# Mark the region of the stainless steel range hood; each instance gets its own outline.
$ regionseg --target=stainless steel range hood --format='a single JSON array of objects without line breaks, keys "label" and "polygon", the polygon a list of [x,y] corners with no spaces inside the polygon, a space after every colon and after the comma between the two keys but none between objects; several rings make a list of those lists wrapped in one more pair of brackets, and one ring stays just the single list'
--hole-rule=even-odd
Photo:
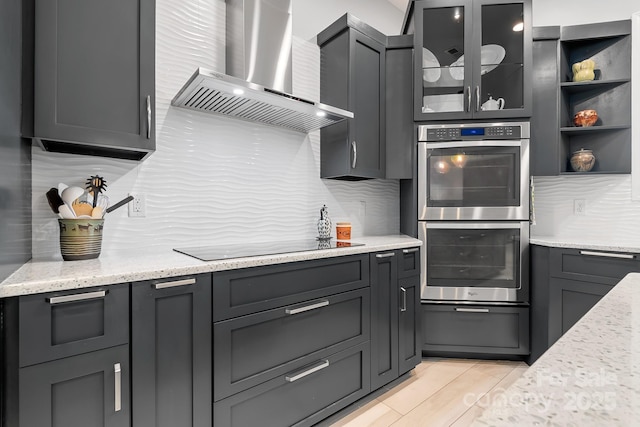
[{"label": "stainless steel range hood", "polygon": [[226,53],[227,75],[202,68],[197,70],[173,99],[172,105],[210,113],[214,113],[286,128],[306,133],[353,117],[353,113],[342,109],[307,100],[291,95],[291,0],[226,0]]}]

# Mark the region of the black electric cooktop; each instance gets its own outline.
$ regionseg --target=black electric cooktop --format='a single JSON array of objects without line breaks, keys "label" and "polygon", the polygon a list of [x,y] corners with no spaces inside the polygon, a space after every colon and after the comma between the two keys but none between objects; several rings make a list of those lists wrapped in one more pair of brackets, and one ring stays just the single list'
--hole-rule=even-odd
[{"label": "black electric cooktop", "polygon": [[348,241],[320,240],[297,240],[295,241],[280,241],[257,243],[250,243],[210,246],[195,247],[174,249],[176,251],[204,261],[211,261],[237,258],[300,252],[338,248],[343,248],[359,246],[363,246],[365,244]]}]

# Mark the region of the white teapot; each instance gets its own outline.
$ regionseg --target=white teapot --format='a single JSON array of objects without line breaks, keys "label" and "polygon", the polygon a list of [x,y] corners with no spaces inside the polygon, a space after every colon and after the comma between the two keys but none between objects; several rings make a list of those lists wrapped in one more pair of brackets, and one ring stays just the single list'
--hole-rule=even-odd
[{"label": "white teapot", "polygon": [[496,100],[493,99],[491,95],[489,98],[486,102],[482,104],[481,109],[482,111],[503,109],[505,105],[505,101],[503,98],[499,98]]}]

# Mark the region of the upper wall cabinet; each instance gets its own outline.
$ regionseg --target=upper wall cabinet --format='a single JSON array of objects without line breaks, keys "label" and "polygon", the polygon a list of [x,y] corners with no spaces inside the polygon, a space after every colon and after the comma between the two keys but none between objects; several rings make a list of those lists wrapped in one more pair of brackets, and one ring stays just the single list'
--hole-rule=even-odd
[{"label": "upper wall cabinet", "polygon": [[33,97],[33,128],[25,131],[46,149],[52,151],[141,160],[155,149],[155,0],[74,1],[60,0],[34,0],[34,22],[27,18],[26,27],[33,25],[34,42],[33,63],[34,76]]},{"label": "upper wall cabinet", "polygon": [[[631,20],[562,27],[559,71],[560,77],[560,134],[559,167],[560,174],[566,175],[625,173],[631,173]],[[595,110],[598,119],[589,126],[580,126],[573,120],[577,113],[584,110]],[[582,149],[591,150],[596,162],[585,160],[586,163],[571,160],[574,154]],[[576,76],[573,68],[581,68]]]},{"label": "upper wall cabinet", "polygon": [[531,85],[532,65],[531,0],[423,0],[414,2],[415,31],[414,116],[416,121],[428,120],[479,119],[525,117],[531,116],[532,92]]},{"label": "upper wall cabinet", "polygon": [[385,177],[385,140],[386,124],[385,89],[386,67],[386,36],[350,14],[345,14],[318,35],[316,39],[321,51],[320,102],[354,112],[354,118],[321,129],[321,177],[354,180]]}]

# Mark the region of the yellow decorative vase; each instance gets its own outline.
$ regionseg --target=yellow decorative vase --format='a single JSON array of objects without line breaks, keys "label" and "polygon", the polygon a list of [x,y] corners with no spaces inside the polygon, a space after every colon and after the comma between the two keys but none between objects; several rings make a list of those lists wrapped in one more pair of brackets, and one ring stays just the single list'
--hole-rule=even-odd
[{"label": "yellow decorative vase", "polygon": [[590,81],[595,79],[595,62],[589,59],[581,62],[576,63],[572,65],[573,77],[573,81],[575,82]]}]

